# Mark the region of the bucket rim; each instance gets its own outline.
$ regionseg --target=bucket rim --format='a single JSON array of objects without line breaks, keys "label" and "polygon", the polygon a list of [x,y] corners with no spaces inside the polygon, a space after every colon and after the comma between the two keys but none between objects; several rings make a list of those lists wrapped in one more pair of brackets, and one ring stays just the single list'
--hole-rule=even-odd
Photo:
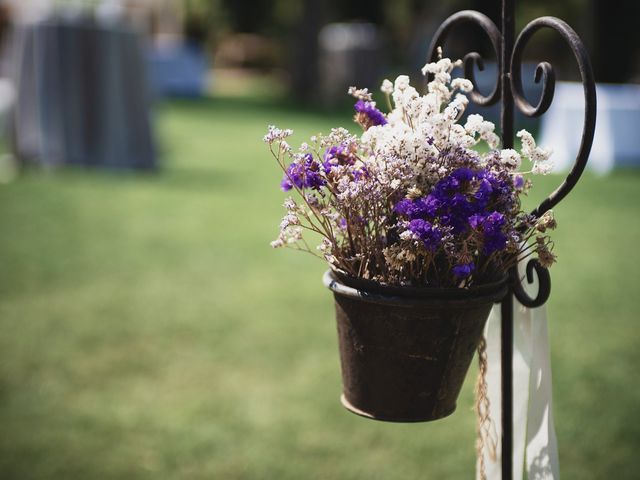
[{"label": "bucket rim", "polygon": [[408,307],[429,305],[470,306],[497,302],[503,299],[508,293],[508,276],[504,275],[500,280],[468,289],[460,288],[436,288],[388,286],[369,280],[357,279],[340,272],[330,269],[323,274],[323,284],[335,294],[367,302]]}]

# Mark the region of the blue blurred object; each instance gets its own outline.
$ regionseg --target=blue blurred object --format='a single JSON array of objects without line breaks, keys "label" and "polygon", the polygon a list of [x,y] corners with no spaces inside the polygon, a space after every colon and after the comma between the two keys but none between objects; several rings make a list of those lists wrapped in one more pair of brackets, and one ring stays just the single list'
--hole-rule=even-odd
[{"label": "blue blurred object", "polygon": [[86,16],[72,19],[53,18],[17,27],[14,43],[13,75],[17,89],[17,98],[13,118],[15,155],[21,160],[47,166],[67,164],[103,167],[117,169],[152,169],[157,167],[150,115],[150,99],[146,78],[144,58],[139,35],[123,23],[98,24]]},{"label": "blue blurred object", "polygon": [[200,45],[190,42],[175,44],[152,48],[148,53],[149,79],[154,95],[163,96],[200,97],[206,94],[207,86],[207,77],[209,66],[203,49]]}]

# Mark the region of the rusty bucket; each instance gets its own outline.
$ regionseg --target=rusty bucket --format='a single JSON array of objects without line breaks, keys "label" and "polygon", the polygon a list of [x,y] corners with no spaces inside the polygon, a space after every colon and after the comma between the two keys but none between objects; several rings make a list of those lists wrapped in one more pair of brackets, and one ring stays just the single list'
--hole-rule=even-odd
[{"label": "rusty bucket", "polygon": [[324,284],[334,293],[343,385],[342,404],[349,410],[364,417],[391,422],[419,422],[439,419],[454,413],[457,399],[493,303],[502,299],[507,293],[506,279],[472,289],[434,289],[384,286],[374,282],[355,279],[328,270],[323,277]]}]

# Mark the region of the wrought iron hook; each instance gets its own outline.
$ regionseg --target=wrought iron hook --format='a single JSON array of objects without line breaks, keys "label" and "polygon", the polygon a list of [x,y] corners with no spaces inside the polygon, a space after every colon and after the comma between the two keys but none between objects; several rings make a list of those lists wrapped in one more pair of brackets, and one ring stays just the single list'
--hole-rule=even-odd
[{"label": "wrought iron hook", "polygon": [[533,275],[535,270],[538,282],[538,291],[535,297],[531,297],[522,284],[523,280],[520,276],[517,265],[510,270],[511,288],[517,300],[524,306],[530,308],[536,308],[542,306],[549,299],[551,288],[551,281],[548,269],[542,266],[537,259],[530,259],[527,263],[526,268],[525,277],[528,284],[533,284],[535,279]]},{"label": "wrought iron hook", "polygon": [[516,40],[510,66],[512,91],[515,103],[518,109],[526,115],[532,117],[538,117],[547,111],[553,99],[555,77],[552,66],[546,62],[539,63],[536,69],[536,83],[542,76],[543,84],[543,89],[541,97],[536,107],[532,106],[525,98],[522,91],[521,69],[523,52],[528,42],[537,31],[543,28],[549,28],[558,32],[570,47],[579,67],[584,93],[585,105],[582,138],[578,153],[571,170],[561,185],[555,190],[531,213],[538,218],[559,203],[576,185],[586,166],[595,133],[596,115],[597,106],[595,81],[590,61],[585,47],[581,40],[574,30],[564,21],[555,17],[545,16],[534,20],[527,24]]},{"label": "wrought iron hook", "polygon": [[[491,43],[497,59],[498,69],[498,75],[495,87],[489,95],[485,96],[480,93],[477,87],[474,69],[475,64],[481,72],[484,70],[484,63],[481,56],[478,52],[471,52],[465,55],[463,59],[463,65],[464,77],[471,81],[474,87],[473,91],[469,95],[471,100],[478,105],[485,106],[489,106],[495,104],[500,98],[500,90],[501,82],[499,73],[501,70],[500,47],[501,43],[501,35],[499,30],[489,17],[479,12],[471,10],[465,10],[456,13],[447,18],[440,26],[434,35],[430,45],[428,58],[430,62],[437,61],[437,48],[442,46],[448,36],[455,27],[461,24],[470,23],[479,26],[488,37]],[[430,76],[428,76],[426,81],[430,81]]]},{"label": "wrought iron hook", "polygon": [[[540,62],[537,66],[534,79],[536,83],[542,82],[542,94],[536,106],[531,105],[524,96],[522,84],[522,69],[524,49],[533,35],[542,28],[549,28],[557,31],[570,47],[577,61],[584,89],[585,109],[582,138],[579,150],[572,168],[564,181],[531,213],[538,218],[560,202],[576,185],[586,166],[595,133],[596,111],[596,92],[595,81],[586,48],[574,30],[565,22],[555,17],[545,16],[534,20],[526,25],[516,40],[508,69],[512,96],[517,107],[522,113],[530,117],[539,117],[547,111],[553,101],[555,86],[555,73],[552,65],[547,62]],[[498,63],[498,71],[502,72],[501,52],[502,36],[495,24],[484,14],[471,10],[464,10],[452,15],[443,22],[434,35],[429,48],[428,61],[437,61],[437,48],[443,45],[447,37],[455,27],[461,24],[470,23],[478,26],[486,33],[492,44]],[[470,100],[479,105],[486,106],[492,105],[501,99],[501,77],[499,74],[494,89],[487,97],[478,92],[474,69],[475,64],[481,72],[484,68],[484,63],[479,53],[471,52],[463,56],[464,76],[473,83],[474,89],[470,95]]]}]

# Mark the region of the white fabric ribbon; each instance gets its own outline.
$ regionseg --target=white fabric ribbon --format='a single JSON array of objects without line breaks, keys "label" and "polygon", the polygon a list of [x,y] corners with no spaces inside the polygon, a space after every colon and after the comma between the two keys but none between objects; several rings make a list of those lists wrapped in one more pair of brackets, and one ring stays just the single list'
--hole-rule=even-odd
[{"label": "white fabric ribbon", "polygon": [[[546,307],[531,309],[526,308],[514,300],[513,412],[513,480],[520,480],[526,478],[530,480],[559,480],[559,466],[556,436],[552,412],[552,384]],[[484,439],[483,455],[487,480],[501,480],[501,377],[500,354],[501,347],[500,332],[500,305],[495,305],[490,315],[485,331],[488,361],[487,378],[490,413],[497,436],[497,458],[490,458],[487,445],[488,439]]]}]

